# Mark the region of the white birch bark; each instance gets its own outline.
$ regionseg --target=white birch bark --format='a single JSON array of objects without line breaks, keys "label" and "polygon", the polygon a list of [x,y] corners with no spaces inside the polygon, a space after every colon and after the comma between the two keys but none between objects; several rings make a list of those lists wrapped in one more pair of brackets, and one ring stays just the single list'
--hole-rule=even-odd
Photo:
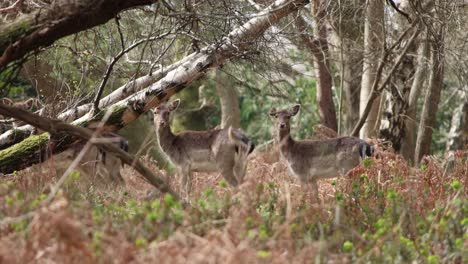
[{"label": "white birch bark", "polygon": [[[384,0],[366,0],[366,9],[364,35],[364,49],[363,72],[360,94],[360,116],[363,113],[370,95],[372,86],[374,82],[379,62],[380,55],[382,51],[384,38]],[[375,137],[376,133],[375,129],[378,123],[378,117],[380,97],[374,100],[369,115],[367,116],[366,121],[360,131],[360,137],[363,138]]]}]

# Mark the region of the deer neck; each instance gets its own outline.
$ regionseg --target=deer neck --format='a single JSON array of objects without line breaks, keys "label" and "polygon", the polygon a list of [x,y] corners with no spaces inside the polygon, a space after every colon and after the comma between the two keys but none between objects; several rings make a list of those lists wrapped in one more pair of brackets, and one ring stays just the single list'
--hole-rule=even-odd
[{"label": "deer neck", "polygon": [[279,130],[278,134],[279,142],[280,145],[282,150],[285,149],[289,148],[293,143],[294,145],[294,141],[290,134],[290,129],[288,129],[283,131]]},{"label": "deer neck", "polygon": [[157,132],[159,143],[163,149],[166,145],[167,146],[171,145],[176,136],[173,133],[170,128],[170,126],[167,126],[163,127],[157,126],[156,130]]}]

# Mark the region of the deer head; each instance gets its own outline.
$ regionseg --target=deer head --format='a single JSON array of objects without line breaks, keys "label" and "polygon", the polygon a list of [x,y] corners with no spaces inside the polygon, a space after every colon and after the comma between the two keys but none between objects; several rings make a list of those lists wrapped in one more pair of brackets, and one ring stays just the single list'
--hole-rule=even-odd
[{"label": "deer head", "polygon": [[20,109],[31,111],[34,109],[32,108],[39,108],[42,106],[38,99],[32,98],[23,101],[15,102],[8,98],[2,98],[0,101],[1,104],[9,105]]},{"label": "deer head", "polygon": [[10,106],[14,104],[14,103],[11,99],[4,97],[6,98],[2,98],[0,101],[1,104],[8,105]]},{"label": "deer head", "polygon": [[282,134],[285,132],[289,133],[290,129],[290,119],[294,116],[299,112],[300,106],[301,105],[297,104],[290,109],[281,110],[277,110],[274,108],[270,109],[269,115],[275,119],[277,128],[280,134]]},{"label": "deer head", "polygon": [[37,99],[31,98],[19,103],[18,102],[19,107],[26,110],[32,111],[33,107],[39,108],[39,103]]},{"label": "deer head", "polygon": [[154,111],[154,121],[157,126],[157,127],[162,128],[168,127],[170,122],[169,123],[170,113],[173,111],[177,109],[180,104],[180,99],[177,99],[170,103],[162,104],[156,107]]}]

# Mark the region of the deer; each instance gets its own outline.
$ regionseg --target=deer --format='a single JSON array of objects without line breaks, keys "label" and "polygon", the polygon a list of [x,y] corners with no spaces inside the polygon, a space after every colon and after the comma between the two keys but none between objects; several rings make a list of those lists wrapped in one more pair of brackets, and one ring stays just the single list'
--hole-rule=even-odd
[{"label": "deer", "polygon": [[[117,157],[104,151],[97,146],[91,146],[84,155],[77,167],[77,170],[88,176],[97,176],[103,179],[107,178],[116,183],[123,183],[123,178],[121,175],[120,170],[124,165],[122,161]],[[83,139],[74,144],[70,149],[58,155],[54,155],[53,162],[55,163],[55,167],[60,169],[59,171],[64,170],[68,167],[70,162],[82,151],[86,143]],[[127,152],[128,152],[128,142],[124,137],[112,132],[105,132],[101,134],[101,140],[112,144]]]},{"label": "deer", "polygon": [[279,110],[273,108],[269,111],[269,115],[275,119],[280,154],[287,163],[290,173],[298,178],[303,188],[312,191],[314,198],[319,202],[317,180],[324,178],[333,178],[344,174],[361,163],[362,159],[372,155],[374,151],[374,147],[361,139],[347,136],[322,140],[296,140],[292,138],[290,133],[291,129],[290,124],[291,118],[295,116],[300,110],[300,105],[298,104],[289,109]]},{"label": "deer", "polygon": [[[43,106],[42,105],[38,99],[34,98],[30,98],[26,100],[17,102],[15,102],[11,99],[6,97],[1,99],[0,100],[0,104],[8,105],[13,107],[32,112],[34,109],[38,109]],[[4,126],[5,127],[1,130],[9,129],[21,126],[27,123],[25,123],[19,120],[13,119],[9,120],[5,120],[5,117],[0,115],[0,120],[2,120],[2,122],[1,122]],[[9,126],[8,127],[9,124],[13,124]]]},{"label": "deer", "polygon": [[248,155],[254,150],[255,146],[253,142],[240,130],[232,127],[219,129],[215,129],[204,131],[185,131],[176,135],[171,131],[170,124],[170,114],[178,108],[181,100],[177,99],[169,103],[164,103],[158,106],[153,110],[154,114],[154,118],[155,130],[160,148],[167,158],[174,165],[178,177],[185,192],[185,198],[188,199],[191,191],[192,172],[209,172],[218,171],[231,186],[236,187],[243,182],[246,170]]},{"label": "deer", "polygon": [[38,108],[42,105],[41,104],[38,99],[34,98],[30,98],[26,100],[17,102],[15,102],[11,99],[6,97],[0,100],[0,103],[7,105],[8,105],[21,109],[31,111],[34,109],[32,108]]}]

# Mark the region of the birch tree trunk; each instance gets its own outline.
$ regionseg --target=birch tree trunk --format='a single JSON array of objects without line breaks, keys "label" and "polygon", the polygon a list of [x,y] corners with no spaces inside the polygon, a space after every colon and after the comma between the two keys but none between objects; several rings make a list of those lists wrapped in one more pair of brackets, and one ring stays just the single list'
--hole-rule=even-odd
[{"label": "birch tree trunk", "polygon": [[451,122],[451,127],[448,136],[446,147],[446,151],[455,150],[466,149],[468,146],[468,87],[466,84],[458,93],[459,98],[461,103],[454,111]]},{"label": "birch tree trunk", "polygon": [[[366,3],[364,34],[364,48],[363,73],[360,94],[360,116],[364,112],[376,75],[376,71],[378,67],[380,55],[383,49],[384,33],[384,0],[367,0]],[[380,96],[373,101],[370,113],[369,113],[363,126],[360,131],[360,137],[363,138],[376,137],[377,135],[375,128],[378,126],[378,118]]]},{"label": "birch tree trunk", "polygon": [[[182,60],[177,68],[171,71],[163,78],[149,87],[111,106],[112,114],[103,128],[104,131],[116,131],[123,127],[154,107],[167,100],[176,93],[184,89],[187,85],[205,75],[210,69],[217,68],[231,58],[241,55],[248,48],[272,25],[282,18],[304,6],[308,1],[293,0],[295,1],[282,0],[276,2],[263,11],[253,15],[249,21],[230,32],[220,43],[210,45],[190,55]],[[42,159],[37,159],[38,153],[49,145],[49,136],[45,133],[40,135],[29,137],[34,140],[27,140],[0,151],[0,171],[4,173],[11,173],[17,167],[23,167],[38,163]],[[103,117],[104,108],[97,116],[91,117],[86,115],[72,123],[73,124],[94,129]],[[63,151],[73,143],[71,140],[61,140],[62,136],[57,139],[57,135],[54,135],[54,140],[62,143],[49,151],[57,153]],[[20,164],[12,162],[12,157],[16,157],[25,162]]]},{"label": "birch tree trunk", "polygon": [[221,128],[227,128],[231,126],[235,128],[240,128],[240,113],[239,100],[236,88],[228,84],[225,74],[217,68],[215,75],[216,81],[216,89],[220,100],[221,108]]}]

